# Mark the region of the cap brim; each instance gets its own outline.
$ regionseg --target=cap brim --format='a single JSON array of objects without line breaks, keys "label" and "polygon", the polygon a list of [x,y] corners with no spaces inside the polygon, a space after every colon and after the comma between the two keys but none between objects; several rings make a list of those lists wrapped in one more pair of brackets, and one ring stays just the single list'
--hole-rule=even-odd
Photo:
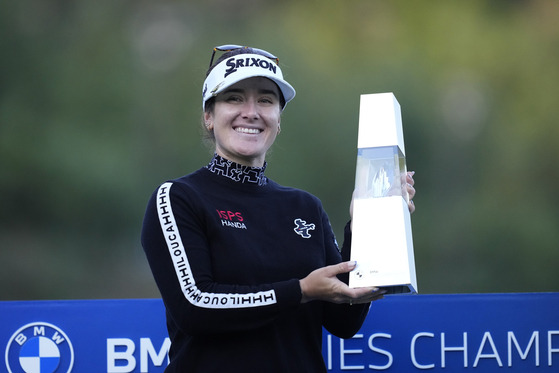
[{"label": "cap brim", "polygon": [[283,79],[283,75],[279,66],[264,56],[255,54],[239,54],[223,61],[214,67],[204,82],[203,99],[203,107],[205,110],[205,102],[212,97],[214,97],[221,92],[232,85],[249,78],[256,77],[265,77],[275,82],[278,86],[282,94],[285,101],[285,105],[295,97],[296,91],[288,82]]}]

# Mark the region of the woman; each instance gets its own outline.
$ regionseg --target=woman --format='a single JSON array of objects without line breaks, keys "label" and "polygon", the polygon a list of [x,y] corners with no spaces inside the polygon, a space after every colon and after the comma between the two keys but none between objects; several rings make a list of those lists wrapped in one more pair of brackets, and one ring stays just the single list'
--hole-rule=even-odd
[{"label": "woman", "polygon": [[[166,308],[168,330],[171,341],[169,372],[325,372],[321,349],[323,327],[340,338],[349,338],[359,330],[367,314],[370,302],[382,298],[383,290],[372,288],[351,289],[337,277],[346,278],[356,264],[348,261],[351,236],[350,225],[346,226],[341,254],[320,200],[307,192],[279,185],[265,176],[265,157],[280,131],[281,114],[286,105],[295,95],[295,90],[284,79],[276,57],[262,50],[237,46],[215,47],[203,89],[204,126],[215,143],[215,155],[208,165],[188,175],[162,184],[154,193],[147,207],[142,234],[142,243]],[[214,56],[217,50],[227,52],[213,65]],[[410,196],[415,195],[411,174],[408,179]]]}]

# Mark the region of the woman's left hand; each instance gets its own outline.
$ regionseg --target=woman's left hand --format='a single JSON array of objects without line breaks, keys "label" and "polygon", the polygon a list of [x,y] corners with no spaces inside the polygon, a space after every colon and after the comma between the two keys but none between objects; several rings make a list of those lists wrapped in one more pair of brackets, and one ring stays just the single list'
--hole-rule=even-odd
[{"label": "woman's left hand", "polygon": [[408,207],[411,214],[415,211],[415,205],[413,201],[413,199],[416,193],[414,186],[415,180],[414,182],[413,176],[415,173],[415,171],[409,171],[411,172],[407,172],[406,179],[406,187],[408,194],[409,198]]}]

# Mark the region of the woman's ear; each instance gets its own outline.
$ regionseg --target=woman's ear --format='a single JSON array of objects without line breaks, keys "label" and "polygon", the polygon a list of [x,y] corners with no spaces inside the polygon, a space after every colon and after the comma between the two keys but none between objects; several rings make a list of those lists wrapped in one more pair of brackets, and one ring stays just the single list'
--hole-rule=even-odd
[{"label": "woman's ear", "polygon": [[213,121],[212,114],[209,112],[204,112],[204,122],[207,129],[211,131],[212,129],[213,131]]}]

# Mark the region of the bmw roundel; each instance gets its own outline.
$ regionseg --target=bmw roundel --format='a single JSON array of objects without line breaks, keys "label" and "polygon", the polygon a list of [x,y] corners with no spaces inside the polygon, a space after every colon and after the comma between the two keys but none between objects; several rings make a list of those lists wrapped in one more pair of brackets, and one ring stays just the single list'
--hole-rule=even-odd
[{"label": "bmw roundel", "polygon": [[35,322],[25,325],[13,333],[6,347],[5,358],[6,367],[9,373],[68,373],[72,370],[74,359],[74,352],[71,342],[66,334],[58,327],[49,323],[41,322]]}]

